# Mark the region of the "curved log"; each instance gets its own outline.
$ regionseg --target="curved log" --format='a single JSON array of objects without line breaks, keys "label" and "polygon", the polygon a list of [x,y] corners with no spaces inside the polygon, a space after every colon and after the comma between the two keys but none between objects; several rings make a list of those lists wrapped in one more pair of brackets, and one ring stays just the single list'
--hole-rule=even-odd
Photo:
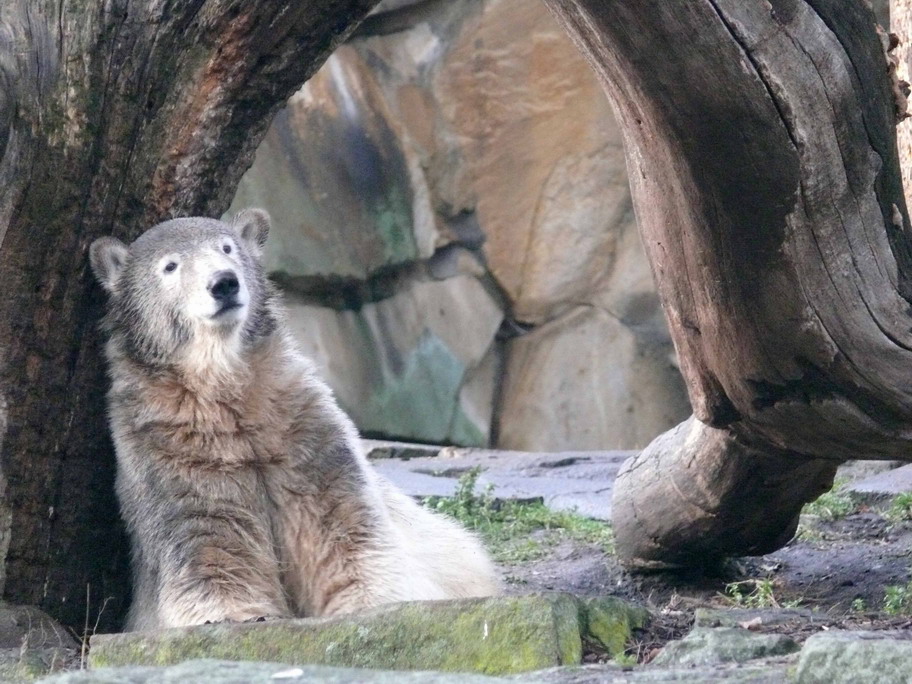
[{"label": "curved log", "polygon": [[631,564],[688,564],[694,557],[767,551],[785,542],[803,502],[816,496],[838,462],[851,458],[912,460],[912,267],[908,216],[901,186],[895,138],[896,102],[885,51],[869,6],[854,0],[615,0],[546,0],[601,76],[625,132],[635,209],[700,429],[698,439],[661,438],[626,468],[618,483],[615,521],[621,555]]},{"label": "curved log", "polygon": [[176,215],[221,215],[274,114],[367,12],[377,0],[279,0],[259,3],[240,0],[109,0],[101,3],[64,0],[5,0],[0,5],[0,290],[0,469],[7,488],[0,502],[0,545],[4,600],[39,605],[71,626],[92,625],[109,597],[98,628],[115,628],[127,594],[127,552],[113,494],[114,463],[103,408],[104,378],[96,324],[100,316],[100,298],[88,272],[87,246],[99,235],[114,234],[128,241],[153,224]]}]

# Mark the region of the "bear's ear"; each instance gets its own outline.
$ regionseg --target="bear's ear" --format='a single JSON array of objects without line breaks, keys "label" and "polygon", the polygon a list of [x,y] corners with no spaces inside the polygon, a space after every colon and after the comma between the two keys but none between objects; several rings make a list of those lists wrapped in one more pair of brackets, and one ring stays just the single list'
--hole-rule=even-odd
[{"label": "bear's ear", "polygon": [[126,261],[129,249],[119,240],[113,237],[103,237],[95,240],[91,245],[89,250],[90,264],[95,276],[104,289],[110,293],[114,292]]},{"label": "bear's ear", "polygon": [[252,251],[259,256],[266,242],[271,225],[269,214],[264,209],[250,208],[237,213],[231,224],[242,240],[246,242]]}]

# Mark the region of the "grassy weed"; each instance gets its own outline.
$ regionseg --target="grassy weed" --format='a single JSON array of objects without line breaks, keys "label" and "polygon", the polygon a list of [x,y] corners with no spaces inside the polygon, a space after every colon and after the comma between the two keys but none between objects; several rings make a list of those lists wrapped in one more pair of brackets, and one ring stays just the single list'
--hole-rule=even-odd
[{"label": "grassy weed", "polygon": [[884,517],[893,522],[899,522],[912,520],[912,492],[905,492],[894,497],[891,502],[889,507],[884,514]]},{"label": "grassy weed", "polygon": [[793,608],[798,606],[800,601],[796,600],[782,601],[775,595],[774,582],[770,577],[761,579],[748,579],[727,584],[725,588],[725,598],[735,606],[754,609],[773,608]]},{"label": "grassy weed", "polygon": [[496,560],[507,563],[519,563],[537,559],[547,555],[549,547],[564,539],[597,545],[606,553],[614,553],[614,539],[609,524],[587,518],[576,513],[552,511],[540,503],[496,500],[490,488],[480,493],[475,490],[481,469],[475,468],[460,476],[454,497],[428,497],[424,503],[431,509],[450,515],[484,539]]},{"label": "grassy weed", "polygon": [[809,503],[804,506],[802,513],[816,516],[821,520],[830,522],[841,519],[855,512],[858,505],[844,489],[845,482],[836,482],[830,491],[824,493],[814,501]]},{"label": "grassy weed", "polygon": [[912,614],[912,581],[905,585],[892,585],[886,587],[883,602],[883,608],[884,612],[890,615],[905,615]]}]

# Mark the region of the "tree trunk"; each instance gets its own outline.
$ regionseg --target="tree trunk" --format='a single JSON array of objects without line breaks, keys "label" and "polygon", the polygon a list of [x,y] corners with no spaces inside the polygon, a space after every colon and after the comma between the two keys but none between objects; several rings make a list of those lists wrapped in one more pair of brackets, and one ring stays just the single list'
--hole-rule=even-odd
[{"label": "tree trunk", "polygon": [[69,0],[6,0],[0,7],[0,327],[0,434],[3,495],[0,523],[4,600],[39,605],[70,626],[94,625],[107,599],[99,627],[116,627],[127,596],[127,550],[113,493],[114,462],[103,409],[105,381],[97,326],[103,298],[89,275],[86,248],[95,237],[110,233],[128,241],[158,221],[179,215],[219,215],[227,208],[234,191],[273,115],[368,11],[376,0],[245,2],[241,0],[110,0],[104,3]]},{"label": "tree trunk", "polygon": [[901,186],[895,134],[898,101],[883,42],[869,5],[855,0],[681,0],[615,0],[546,0],[600,74],[624,129],[637,216],[697,419],[662,437],[625,466],[616,486],[615,521],[619,552],[629,564],[682,565],[725,554],[767,552],[787,542],[802,505],[828,487],[837,463],[850,458],[912,460],[912,294],[909,222]]}]

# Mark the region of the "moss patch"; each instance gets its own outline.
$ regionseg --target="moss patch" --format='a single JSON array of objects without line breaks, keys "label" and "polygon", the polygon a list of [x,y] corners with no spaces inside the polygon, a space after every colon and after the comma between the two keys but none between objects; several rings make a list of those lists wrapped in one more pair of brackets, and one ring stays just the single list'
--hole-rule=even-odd
[{"label": "moss patch", "polygon": [[497,561],[503,563],[515,563],[535,560],[546,555],[549,549],[564,538],[598,546],[606,553],[614,553],[614,540],[612,528],[606,523],[588,518],[572,512],[553,511],[541,503],[497,500],[490,491],[478,492],[476,487],[480,469],[474,468],[460,477],[454,497],[429,497],[424,501],[427,506],[437,511],[450,515],[467,527],[479,533]]},{"label": "moss patch", "polygon": [[304,619],[251,624],[218,624],[154,632],[96,636],[91,640],[90,665],[96,667],[131,665],[168,665],[199,658],[282,662],[292,664],[319,664],[380,669],[429,670],[507,674],[581,662],[580,606],[574,597],[562,594],[532,596],[450,601],[404,603],[359,615],[327,619]]},{"label": "moss patch", "polygon": [[584,634],[596,641],[614,658],[622,657],[634,630],[644,628],[649,618],[648,611],[643,608],[616,598],[601,597],[599,598],[581,599],[580,605]]}]

